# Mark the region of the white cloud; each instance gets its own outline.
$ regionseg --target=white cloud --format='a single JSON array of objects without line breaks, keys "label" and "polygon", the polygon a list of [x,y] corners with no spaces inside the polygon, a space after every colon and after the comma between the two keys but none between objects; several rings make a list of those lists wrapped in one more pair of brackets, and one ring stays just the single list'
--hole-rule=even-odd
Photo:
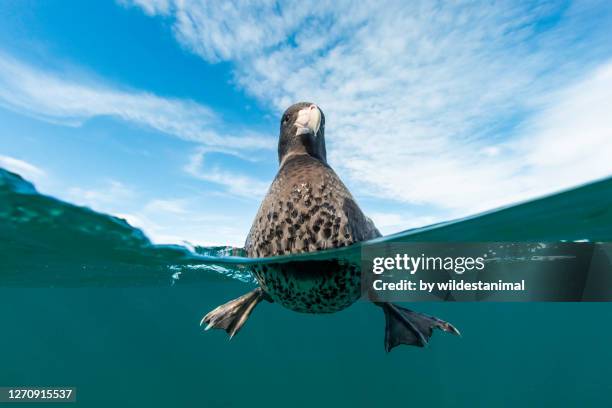
[{"label": "white cloud", "polygon": [[517,148],[523,152],[526,164],[551,179],[562,180],[564,185],[569,185],[584,181],[586,176],[597,178],[610,175],[612,169],[612,61],[602,65],[576,83],[550,95],[545,109],[526,124],[524,131],[526,136],[517,143]]},{"label": "white cloud", "polygon": [[239,135],[234,135],[223,127],[223,123],[210,108],[188,100],[163,98],[147,92],[121,89],[87,79],[79,80],[69,80],[64,78],[65,74],[60,72],[54,73],[40,70],[0,52],[0,106],[45,120],[66,125],[77,126],[91,118],[99,116],[110,116],[160,131],[187,141],[218,147],[227,147],[237,149],[271,149],[274,145],[274,140],[245,132]]},{"label": "white cloud", "polygon": [[39,167],[23,160],[8,156],[0,155],[0,167],[8,170],[18,174],[28,181],[32,181],[38,183],[43,180],[47,176],[46,172]]},{"label": "white cloud", "polygon": [[186,206],[186,200],[182,199],[154,199],[147,203],[144,208],[144,212],[165,212],[173,214],[179,214],[179,215],[188,213]]},{"label": "white cloud", "polygon": [[79,205],[87,206],[95,210],[105,212],[113,212],[118,210],[122,204],[134,199],[138,195],[135,191],[121,182],[116,180],[108,179],[100,186],[89,188],[85,188],[75,187],[68,189],[66,193],[61,195],[66,197],[70,202]]},{"label": "white cloud", "polygon": [[[609,77],[610,63],[602,62],[607,39],[601,19],[596,18],[605,2],[576,3],[568,5],[512,3],[432,2],[318,2],[315,8],[300,2],[257,1],[233,4],[226,2],[195,2],[174,0],[165,13],[173,16],[176,38],[186,47],[211,62],[226,60],[233,62],[236,83],[278,112],[297,100],[311,100],[321,105],[326,113],[330,161],[359,193],[403,202],[431,205],[451,216],[459,216],[582,183],[612,173],[609,103],[612,86]],[[597,60],[602,64],[598,70],[591,72]]]},{"label": "white cloud", "polygon": [[386,212],[374,212],[368,214],[379,230],[384,235],[394,233],[412,228],[422,227],[428,225],[444,220],[439,217],[429,216],[417,216],[406,214],[402,214]]},{"label": "white cloud", "polygon": [[[184,169],[187,173],[201,180],[221,185],[225,187],[226,191],[234,195],[256,200],[262,200],[269,186],[270,182],[263,182],[258,179],[239,173],[224,170],[214,166],[207,168],[204,164],[205,155],[210,152],[219,152],[219,150],[212,150],[205,148],[199,148],[191,157]],[[221,151],[227,154],[235,154],[228,150]]]}]

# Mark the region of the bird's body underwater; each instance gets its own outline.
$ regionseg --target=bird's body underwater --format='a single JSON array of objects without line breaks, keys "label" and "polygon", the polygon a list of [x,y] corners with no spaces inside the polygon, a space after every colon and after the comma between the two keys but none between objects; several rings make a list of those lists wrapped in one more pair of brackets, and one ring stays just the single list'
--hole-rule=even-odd
[{"label": "bird's body underwater", "polygon": [[[372,221],[364,215],[348,190],[327,162],[324,135],[324,116],[316,105],[309,103],[299,103],[289,107],[282,117],[278,149],[280,168],[257,214],[245,243],[245,249],[249,257],[267,257],[316,251],[345,246],[381,236]],[[243,296],[218,307],[205,316],[202,321],[207,327],[225,329],[232,338],[244,324],[255,306],[262,300],[278,303],[294,311],[310,313],[332,313],[346,308],[359,298],[361,281],[359,265],[333,260],[296,262],[257,265],[252,271],[260,286]],[[387,351],[399,344],[425,346],[434,328],[459,334],[451,324],[430,316],[423,315],[389,303],[377,303],[384,311],[386,320],[385,347]]]}]

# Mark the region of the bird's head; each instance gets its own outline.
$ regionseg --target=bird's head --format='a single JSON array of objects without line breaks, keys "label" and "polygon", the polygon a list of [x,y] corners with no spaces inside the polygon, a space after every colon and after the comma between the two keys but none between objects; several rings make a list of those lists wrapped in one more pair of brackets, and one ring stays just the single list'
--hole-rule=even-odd
[{"label": "bird's head", "polygon": [[281,119],[279,141],[278,148],[279,162],[282,165],[285,160],[292,155],[297,154],[307,154],[326,163],[326,151],[324,135],[325,125],[325,118],[323,113],[317,105],[307,102],[300,102],[289,107],[284,113]]}]

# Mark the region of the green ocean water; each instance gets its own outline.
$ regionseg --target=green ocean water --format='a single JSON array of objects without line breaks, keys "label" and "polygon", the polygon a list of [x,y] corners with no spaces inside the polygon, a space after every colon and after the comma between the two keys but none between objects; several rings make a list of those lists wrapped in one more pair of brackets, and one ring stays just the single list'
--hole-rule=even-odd
[{"label": "green ocean water", "polygon": [[[203,332],[199,325],[200,317],[213,308],[252,289],[249,267],[253,262],[276,262],[280,260],[248,260],[239,249],[157,246],[124,221],[39,194],[31,184],[14,174],[0,169],[0,313],[3,329],[0,339],[0,386],[77,386],[77,406],[220,407],[265,406],[464,406],[468,407],[527,406],[609,406],[612,387],[612,329],[608,323],[612,310],[610,303],[418,303],[411,308],[448,320],[462,330],[463,338],[436,333],[427,349],[401,347],[386,355],[383,347],[384,319],[381,310],[363,301],[332,315],[302,315],[273,304],[260,304],[242,331],[230,342],[222,331]],[[383,238],[382,242],[439,241],[612,241],[612,178],[551,196],[464,219],[408,231]],[[337,258],[355,259],[362,249],[358,246],[286,259],[304,261]]]}]

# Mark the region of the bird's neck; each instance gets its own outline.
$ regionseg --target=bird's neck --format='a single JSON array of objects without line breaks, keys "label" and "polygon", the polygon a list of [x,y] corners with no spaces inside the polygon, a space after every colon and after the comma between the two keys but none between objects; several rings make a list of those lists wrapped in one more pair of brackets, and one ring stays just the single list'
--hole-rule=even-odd
[{"label": "bird's neck", "polygon": [[282,138],[279,140],[278,151],[279,164],[282,166],[284,162],[286,162],[287,158],[299,155],[307,155],[326,164],[326,154],[325,143],[322,135],[315,140],[309,139],[305,136],[301,139],[289,138]]}]

